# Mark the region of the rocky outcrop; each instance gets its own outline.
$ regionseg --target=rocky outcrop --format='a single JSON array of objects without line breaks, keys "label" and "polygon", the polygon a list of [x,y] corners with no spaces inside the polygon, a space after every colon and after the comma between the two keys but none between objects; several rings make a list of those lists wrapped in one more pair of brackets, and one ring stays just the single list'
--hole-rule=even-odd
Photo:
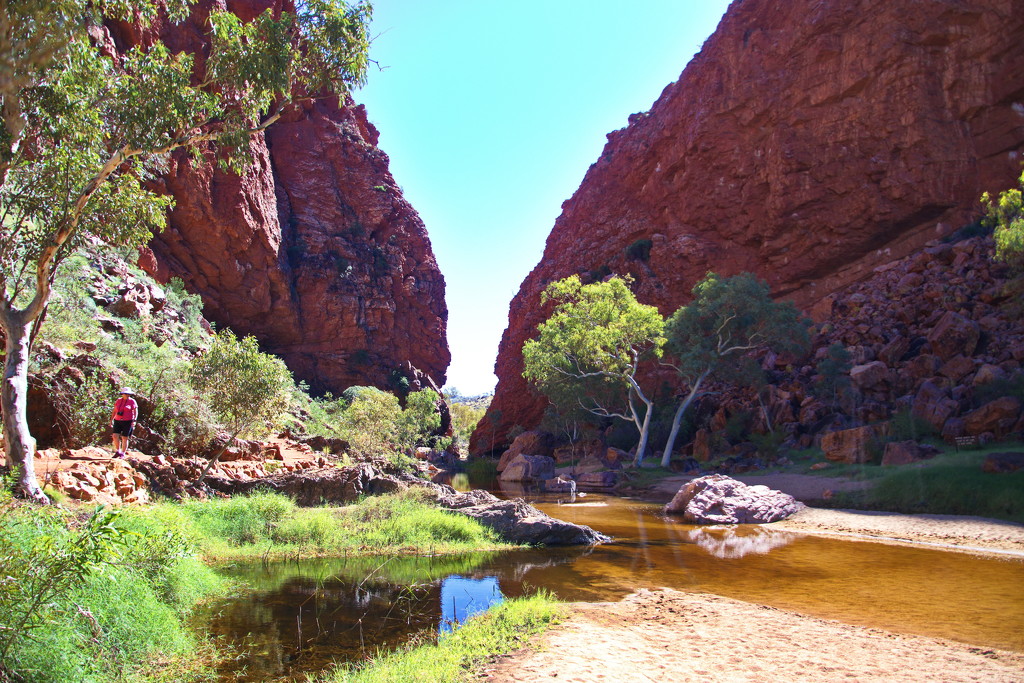
[{"label": "rocky outcrop", "polygon": [[967,0],[921,3],[898,0],[797,0],[785,3],[748,0],[733,3],[717,30],[675,83],[669,85],[649,112],[631,116],[628,128],[610,134],[607,146],[557,220],[540,261],[513,300],[495,368],[499,380],[494,399],[471,444],[472,453],[503,448],[512,425],[537,425],[544,407],[522,377],[521,348],[546,313],[538,297],[548,282],[576,273],[592,279],[612,272],[633,274],[639,299],[668,314],[688,300],[692,285],[710,269],[726,275],[749,270],[768,280],[775,294],[790,298],[820,319],[829,313],[828,295],[973,220],[981,192],[1005,190],[1018,178],[1024,142],[1024,80],[1024,0]]},{"label": "rocky outcrop", "polygon": [[762,485],[750,486],[727,476],[715,474],[697,478],[683,485],[664,509],[667,514],[682,515],[686,522],[698,524],[725,524],[768,523],[782,520],[796,513],[804,505],[789,495]]},{"label": "rocky outcrop", "polygon": [[[377,147],[378,135],[363,108],[348,98],[312,98],[290,108],[278,122],[251,140],[251,160],[240,175],[217,168],[215,151],[207,148],[197,162],[187,152],[173,155],[157,188],[175,198],[167,228],[153,239],[140,264],[162,282],[176,275],[203,298],[207,318],[240,334],[258,337],[263,350],[282,357],[298,379],[305,380],[313,390],[339,392],[351,385],[372,385],[387,389],[394,371],[412,377],[415,367],[443,386],[450,357],[447,347],[445,289],[424,225],[388,171],[389,157]],[[129,25],[110,26],[110,40],[121,50],[159,35],[172,49],[202,50],[204,36],[197,9],[183,27],[157,26],[144,33]],[[233,0],[227,7],[246,19],[272,5],[291,10],[292,0]]]}]

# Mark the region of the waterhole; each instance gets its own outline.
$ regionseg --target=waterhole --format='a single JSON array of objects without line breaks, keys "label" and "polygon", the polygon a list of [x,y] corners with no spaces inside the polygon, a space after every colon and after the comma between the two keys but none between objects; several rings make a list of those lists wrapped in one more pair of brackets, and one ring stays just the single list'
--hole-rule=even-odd
[{"label": "waterhole", "polygon": [[615,538],[613,543],[592,548],[548,549],[433,557],[367,557],[233,565],[222,570],[251,588],[216,605],[202,617],[206,628],[237,646],[243,655],[231,663],[230,680],[254,681],[300,679],[335,662],[360,661],[419,637],[445,630],[498,601],[547,589],[565,601],[615,601],[638,589],[664,587],[715,594],[863,626],[952,639],[983,646],[1024,651],[1024,557],[991,558],[931,549],[811,536],[756,526],[694,527],[660,515],[660,506],[593,494],[575,504],[535,503],[554,517],[588,525]]}]

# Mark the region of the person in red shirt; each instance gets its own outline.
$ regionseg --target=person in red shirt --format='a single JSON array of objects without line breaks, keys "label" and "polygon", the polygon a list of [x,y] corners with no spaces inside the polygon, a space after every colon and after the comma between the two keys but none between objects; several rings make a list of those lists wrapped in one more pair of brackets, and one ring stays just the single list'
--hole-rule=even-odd
[{"label": "person in red shirt", "polygon": [[126,387],[120,390],[120,396],[116,402],[111,416],[113,433],[113,445],[116,451],[114,458],[122,457],[127,453],[129,440],[134,428],[138,413],[138,405],[134,398],[134,391]]}]

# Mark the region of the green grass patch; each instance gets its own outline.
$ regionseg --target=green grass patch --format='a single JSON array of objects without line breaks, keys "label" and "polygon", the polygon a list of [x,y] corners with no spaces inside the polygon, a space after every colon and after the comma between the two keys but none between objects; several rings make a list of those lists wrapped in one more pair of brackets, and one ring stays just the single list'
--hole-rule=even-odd
[{"label": "green grass patch", "polygon": [[300,508],[283,495],[264,493],[207,501],[192,501],[181,504],[168,503],[157,506],[160,515],[175,519],[179,533],[194,540],[205,558],[212,561],[241,560],[260,557],[266,559],[345,556],[361,554],[376,555],[453,553],[510,548],[493,531],[464,516],[442,510],[427,501],[420,490],[411,489],[394,494],[371,497],[346,507]]},{"label": "green grass patch", "polygon": [[874,485],[866,491],[837,493],[830,503],[834,507],[839,507],[908,513],[948,514],[978,516],[1024,523],[1024,470],[1008,474],[992,474],[983,472],[981,467],[987,453],[1022,450],[1021,445],[1001,444],[991,448],[975,451],[948,452],[919,463],[894,467],[873,467]]},{"label": "green grass patch", "polygon": [[530,637],[545,630],[562,616],[565,608],[545,592],[534,596],[507,601],[471,619],[455,630],[439,637],[436,641],[426,636],[420,643],[382,656],[364,665],[359,666],[347,665],[336,668],[317,679],[320,683],[405,683],[411,681],[435,683],[454,683],[471,679],[473,671],[493,657],[510,652],[524,645]]}]

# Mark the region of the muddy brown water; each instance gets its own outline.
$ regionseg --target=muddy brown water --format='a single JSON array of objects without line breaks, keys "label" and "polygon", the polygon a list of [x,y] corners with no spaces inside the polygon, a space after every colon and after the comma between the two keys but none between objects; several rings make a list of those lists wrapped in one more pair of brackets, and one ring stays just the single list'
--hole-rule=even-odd
[{"label": "muddy brown water", "polygon": [[238,647],[242,655],[225,668],[225,680],[257,681],[298,679],[338,662],[358,662],[427,634],[442,631],[501,600],[547,589],[565,601],[615,601],[638,589],[664,587],[715,594],[849,623],[899,632],[947,638],[986,647],[1024,651],[1024,556],[982,557],[940,550],[819,537],[755,526],[696,527],[662,516],[658,505],[593,494],[571,505],[536,499],[535,504],[553,517],[588,525],[615,538],[613,543],[592,548],[548,549],[433,557],[357,558],[232,565],[221,570],[251,587],[201,614],[204,628]]}]

